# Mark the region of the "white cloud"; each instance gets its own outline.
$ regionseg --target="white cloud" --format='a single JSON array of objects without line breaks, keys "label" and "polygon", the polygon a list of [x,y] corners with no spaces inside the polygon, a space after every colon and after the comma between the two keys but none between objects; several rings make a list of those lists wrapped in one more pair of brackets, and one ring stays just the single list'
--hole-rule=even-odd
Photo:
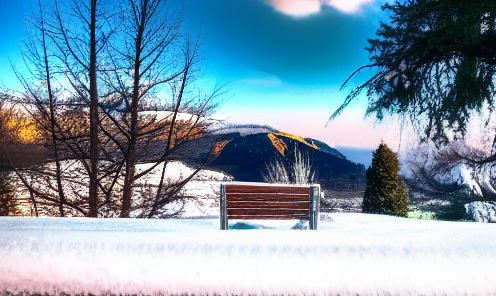
[{"label": "white cloud", "polygon": [[327,5],[335,8],[343,12],[348,13],[353,13],[358,11],[362,5],[373,2],[373,0],[265,0],[268,4],[272,6],[275,10],[281,13],[297,18],[306,17],[312,14],[320,12],[322,5]]},{"label": "white cloud", "polygon": [[362,5],[368,4],[373,2],[373,0],[330,0],[328,1],[321,1],[321,3],[328,5],[346,13],[353,13],[358,11]]},{"label": "white cloud", "polygon": [[321,5],[319,0],[266,0],[275,10],[284,14],[295,17],[305,17],[312,14],[320,12]]}]

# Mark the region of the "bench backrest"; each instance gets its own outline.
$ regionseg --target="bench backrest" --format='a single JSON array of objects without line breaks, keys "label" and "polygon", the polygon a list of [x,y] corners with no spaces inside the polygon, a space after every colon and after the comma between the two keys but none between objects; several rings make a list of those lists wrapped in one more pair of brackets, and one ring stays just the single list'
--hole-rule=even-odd
[{"label": "bench backrest", "polygon": [[310,229],[317,229],[318,218],[320,203],[320,185],[287,185],[260,183],[227,183],[221,185],[220,213],[221,225],[221,229],[228,230],[228,219],[241,219],[239,220],[252,219],[262,220],[269,219],[290,219],[309,220]]}]

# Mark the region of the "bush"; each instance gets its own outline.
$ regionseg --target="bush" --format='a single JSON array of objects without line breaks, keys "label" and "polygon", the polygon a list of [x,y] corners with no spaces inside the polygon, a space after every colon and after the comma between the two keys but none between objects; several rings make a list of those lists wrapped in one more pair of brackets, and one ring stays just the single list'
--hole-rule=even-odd
[{"label": "bush", "polygon": [[407,217],[408,209],[408,195],[407,188],[399,175],[399,162],[396,154],[389,149],[386,144],[381,143],[377,150],[373,152],[373,157],[371,166],[367,169],[366,176],[366,187],[362,207],[362,212],[369,213],[385,214],[403,217]]},{"label": "bush", "polygon": [[435,220],[436,216],[435,212],[417,210],[413,210],[413,211],[408,212],[408,218],[412,218],[422,220]]},{"label": "bush", "polygon": [[471,218],[469,214],[467,214],[463,201],[456,201],[454,202],[442,209],[437,213],[436,218],[440,220],[455,221],[468,220],[472,220],[472,216]]},{"label": "bush", "polygon": [[264,181],[268,183],[295,184],[312,184],[315,179],[315,173],[312,167],[309,156],[301,152],[295,148],[294,153],[294,161],[290,162],[289,169],[287,169],[285,164],[280,160],[274,160],[267,164],[266,165],[267,174],[264,174]]},{"label": "bush", "polygon": [[0,216],[16,215],[18,206],[14,190],[11,184],[12,180],[7,172],[0,172]]},{"label": "bush", "polygon": [[288,184],[291,183],[290,180],[288,172],[283,162],[279,160],[273,160],[269,163],[266,163],[265,166],[268,174],[264,174],[263,177],[265,182],[270,183]]},{"label": "bush", "polygon": [[28,144],[35,143],[40,137],[40,133],[38,125],[32,120],[22,113],[11,110],[0,109],[0,129],[1,137],[0,142],[4,143],[13,144]]}]

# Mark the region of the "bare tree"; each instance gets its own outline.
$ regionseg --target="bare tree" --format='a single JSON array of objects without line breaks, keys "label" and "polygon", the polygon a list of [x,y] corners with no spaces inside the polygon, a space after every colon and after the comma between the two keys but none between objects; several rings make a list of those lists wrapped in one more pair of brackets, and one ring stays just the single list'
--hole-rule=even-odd
[{"label": "bare tree", "polygon": [[[113,97],[101,105],[101,109],[108,124],[100,126],[108,140],[106,147],[114,146],[112,154],[122,155],[112,160],[112,167],[123,171],[123,178],[120,217],[129,217],[131,210],[142,207],[143,203],[133,204],[133,193],[139,180],[163,164],[160,179],[154,192],[148,190],[149,198],[153,200],[149,209],[142,209],[142,215],[149,217],[155,216],[163,206],[177,199],[186,183],[193,177],[196,172],[175,184],[166,184],[165,173],[169,158],[174,149],[179,149],[183,143],[205,134],[207,124],[204,120],[217,106],[215,99],[222,94],[217,87],[209,96],[195,95],[191,98],[192,86],[198,77],[197,63],[201,60],[199,40],[192,41],[188,34],[182,35],[182,10],[174,11],[165,6],[165,1],[155,0],[143,0],[141,1],[129,1],[123,7],[123,23],[118,44],[110,43],[107,49],[109,65],[102,78]],[[157,94],[169,94],[173,100],[170,111],[161,114],[165,117],[159,120],[156,115],[146,116],[141,112],[145,104],[154,98]],[[157,157],[147,160],[153,164],[147,169],[137,174],[135,168],[147,147],[157,147],[157,143],[163,143],[163,151]],[[181,113],[187,113],[186,119],[178,119]],[[120,175],[114,171],[114,177]]]},{"label": "bare tree", "polygon": [[[125,11],[125,19],[122,34],[122,41],[126,45],[125,52],[116,45],[111,45],[109,57],[113,66],[113,71],[108,71],[106,82],[111,91],[116,93],[120,102],[117,106],[114,99],[111,103],[115,105],[108,109],[106,116],[117,126],[118,134],[123,136],[119,139],[116,135],[108,134],[114,143],[121,147],[121,151],[124,164],[124,182],[122,192],[122,204],[120,217],[128,217],[130,212],[133,186],[137,159],[137,144],[142,133],[139,127],[139,111],[140,103],[152,89],[170,81],[179,76],[181,72],[174,72],[170,73],[174,66],[170,59],[175,57],[168,54],[178,35],[181,23],[181,16],[172,16],[172,21],[168,14],[162,15],[164,7],[161,5],[161,1],[144,1],[129,1]],[[121,118],[116,118],[113,113],[116,108],[121,108]],[[113,53],[117,53],[115,57]]]},{"label": "bare tree", "polygon": [[28,182],[16,167],[13,167],[21,181],[29,190],[32,195],[35,191],[38,196],[50,203],[58,203],[58,207],[60,216],[65,216],[64,206],[68,206],[76,209],[80,208],[72,203],[67,202],[63,186],[60,147],[60,137],[61,127],[56,118],[57,108],[57,90],[52,86],[54,64],[50,60],[48,52],[49,45],[48,36],[50,31],[47,27],[41,1],[38,1],[38,11],[26,18],[31,27],[29,39],[25,41],[21,51],[33,79],[38,81],[38,86],[35,86],[17,70],[16,74],[23,85],[25,90],[22,99],[26,110],[37,123],[40,128],[46,133],[49,138],[49,144],[53,153],[53,160],[55,164],[55,171],[53,176],[56,181],[56,186],[51,188],[56,192],[55,196],[47,193],[41,193]]},{"label": "bare tree", "polygon": [[[41,7],[37,18],[32,18],[31,23],[42,39],[32,38],[25,48],[24,57],[32,67],[31,73],[41,86],[33,87],[23,75],[18,74],[26,89],[22,99],[26,106],[35,106],[36,110],[26,109],[50,137],[55,161],[55,175],[46,174],[49,164],[30,170],[38,181],[44,179],[46,186],[34,186],[18,171],[21,182],[36,196],[50,203],[58,202],[60,214],[64,216],[64,207],[69,207],[77,214],[86,216],[129,217],[131,212],[139,210],[142,217],[169,216],[162,209],[168,204],[184,197],[182,188],[201,168],[185,178],[174,183],[165,179],[165,172],[173,154],[186,142],[205,135],[209,124],[205,119],[219,106],[218,97],[223,94],[217,87],[208,95],[203,95],[194,83],[200,76],[196,66],[201,59],[199,38],[194,42],[182,27],[182,11],[172,11],[160,0],[130,0],[116,8],[108,8],[96,0],[75,0],[64,5],[55,0],[50,21],[46,21]],[[170,110],[161,113],[162,117],[144,112],[144,106],[160,97],[170,98]],[[160,181],[152,186],[146,197],[137,195],[136,188],[144,184],[139,180],[150,173],[155,173],[161,165]],[[76,132],[66,123],[76,121],[83,122],[83,128]],[[136,166],[145,161],[151,165],[137,174]],[[58,180],[55,188],[50,181],[54,176]],[[156,153],[145,160],[145,155],[150,151]],[[88,187],[88,194],[80,189]],[[50,192],[57,192],[57,198]]]},{"label": "bare tree", "polygon": [[[496,199],[496,167],[494,162],[488,162],[484,161],[489,157],[490,152],[482,146],[476,147],[469,145],[463,138],[442,147],[434,148],[429,148],[426,142],[423,147],[416,150],[409,158],[408,165],[412,172],[411,176],[407,181],[410,188],[440,199],[450,199],[463,189],[465,189],[468,182],[473,181],[474,186],[468,189],[477,194],[483,199],[492,200]],[[470,180],[464,180],[470,173]],[[461,176],[464,169],[466,172],[465,176]]]},{"label": "bare tree", "polygon": [[[29,38],[24,43],[21,51],[26,65],[28,77],[15,70],[26,91],[20,96],[25,109],[52,140],[48,144],[53,152],[53,160],[55,164],[55,176],[57,185],[54,189],[50,183],[50,178],[46,178],[47,186],[35,188],[16,170],[21,181],[31,193],[46,201],[59,203],[60,216],[64,216],[64,205],[76,210],[81,214],[92,217],[98,217],[98,187],[100,186],[98,177],[99,155],[99,142],[98,135],[99,117],[98,112],[97,55],[113,32],[111,22],[112,14],[96,0],[63,2],[64,7],[60,7],[59,2],[54,0],[53,5],[42,5],[40,0],[37,8],[26,19],[28,26]],[[77,159],[89,178],[88,192],[86,196],[78,195],[77,203],[68,203],[63,183],[62,160]],[[89,109],[89,133],[74,135],[61,120],[61,116],[83,112],[85,108]],[[47,166],[43,168],[32,168],[35,176],[47,175]],[[57,196],[48,193],[46,189],[53,189]],[[72,171],[66,166],[65,175]],[[67,98],[75,99],[71,101]],[[86,201],[88,206],[86,211]]]},{"label": "bare tree", "polygon": [[410,171],[406,180],[410,190],[413,192],[418,192],[439,198],[452,194],[464,188],[460,174],[457,170],[461,163],[457,159],[453,157],[452,149],[446,146],[441,148],[434,148],[429,146],[429,143],[424,143],[409,152],[406,162]]},{"label": "bare tree", "polygon": [[89,107],[89,149],[71,148],[87,171],[89,177],[88,196],[89,209],[88,216],[93,217],[98,217],[98,200],[100,184],[99,183],[100,148],[99,131],[100,122],[99,107],[100,94],[99,93],[98,74],[102,66],[102,52],[113,35],[120,22],[116,12],[103,2],[96,0],[81,1],[75,0],[65,3],[65,7],[60,7],[60,3],[55,0],[54,19],[51,29],[51,37],[58,51],[56,56],[60,70],[68,81],[79,102]]}]

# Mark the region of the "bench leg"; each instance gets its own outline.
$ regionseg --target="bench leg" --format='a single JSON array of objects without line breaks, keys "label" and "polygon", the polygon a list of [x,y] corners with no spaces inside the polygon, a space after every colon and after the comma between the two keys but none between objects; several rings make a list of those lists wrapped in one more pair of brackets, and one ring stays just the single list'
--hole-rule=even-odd
[{"label": "bench leg", "polygon": [[228,230],[227,210],[226,195],[226,188],[225,184],[221,184],[220,191],[220,229],[223,230]]},{"label": "bench leg", "polygon": [[310,215],[309,228],[312,230],[317,230],[318,222],[319,218],[320,200],[320,186],[311,186],[310,189],[310,199],[311,203],[310,208]]}]

